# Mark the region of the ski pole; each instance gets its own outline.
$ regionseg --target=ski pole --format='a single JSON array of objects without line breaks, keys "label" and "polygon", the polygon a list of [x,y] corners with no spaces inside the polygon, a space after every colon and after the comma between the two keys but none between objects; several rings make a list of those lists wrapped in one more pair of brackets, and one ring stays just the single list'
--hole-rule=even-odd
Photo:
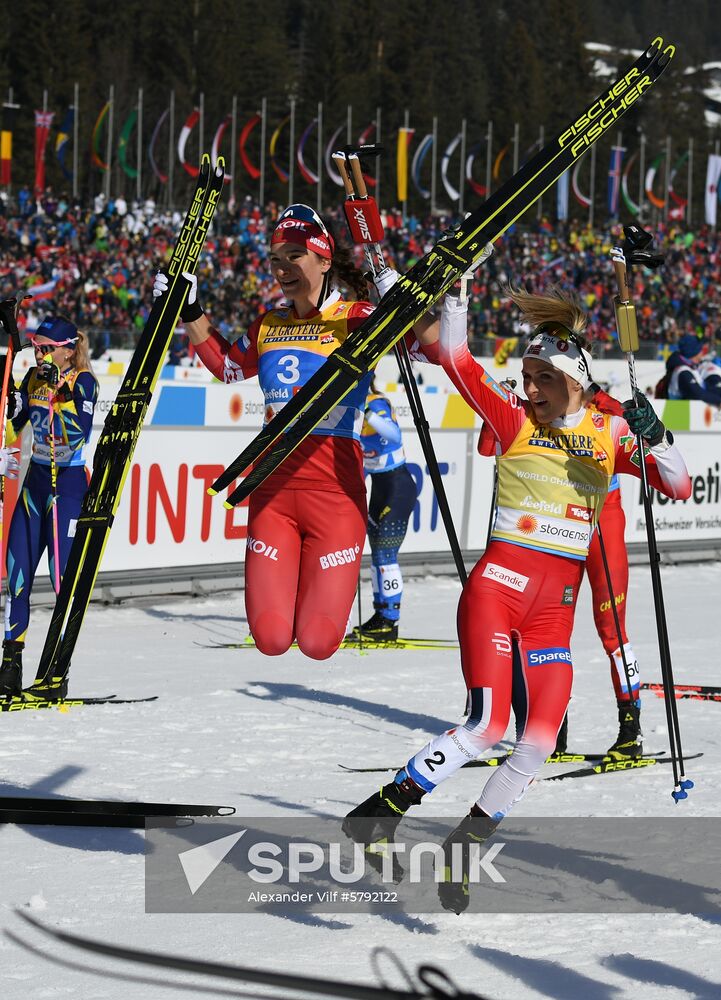
[{"label": "ski pole", "polygon": [[[375,278],[386,268],[380,241],[385,235],[375,199],[369,196],[356,149],[377,152],[376,147],[346,147],[346,152],[333,153],[333,159],[343,180],[346,193],[344,209],[351,234],[354,242],[363,246],[367,262]],[[406,391],[412,416],[423,452],[460,581],[465,586],[467,574],[460,546],[431,438],[430,431],[404,339],[394,349],[402,382]],[[354,175],[352,181],[347,168],[348,162]]]},{"label": "ski pole", "polygon": [[[48,417],[50,452],[52,522],[53,534],[53,555],[54,559],[53,574],[53,584],[56,595],[60,592],[60,583],[59,536],[57,501],[57,470],[54,431],[54,405],[55,397],[52,391],[52,385],[48,384]],[[52,363],[52,355],[48,354],[43,358],[44,362]]]},{"label": "ski pole", "polygon": [[362,618],[361,588],[360,571],[360,567],[359,566],[359,573],[357,585],[357,599],[358,621],[358,638],[359,652],[363,652]]},{"label": "ski pole", "polygon": [[619,645],[629,698],[629,709],[633,713],[638,723],[639,717],[639,711],[634,702],[632,691],[632,684],[619,617],[615,599],[614,589],[600,522],[596,527],[601,555],[615,629]]},{"label": "ski pole", "polygon": [[[645,458],[644,442],[638,433],[636,438],[650,565],[662,678],[665,689],[665,705],[674,778],[673,799],[677,802],[688,797],[688,790],[693,787],[693,782],[685,779],[685,775],[677,707],[673,696],[674,684],[660,569],[660,560],[655,533]],[[626,356],[633,399],[635,404],[638,390],[634,352],[640,348],[635,308],[631,300],[628,278],[628,271],[631,265],[636,264],[652,268],[659,266],[663,259],[649,250],[653,237],[635,225],[624,227],[625,246],[611,250],[618,289],[614,302],[619,343]]]},{"label": "ski pole", "polygon": [[[20,306],[24,298],[31,297],[19,294],[0,302],[0,322],[8,337],[8,341],[0,395],[0,447],[5,447],[7,404],[12,377],[12,368],[15,355],[23,348],[20,342],[17,320]],[[2,580],[4,565],[3,551],[4,535],[4,490],[5,480],[3,476],[0,480],[0,593],[2,589]]]}]

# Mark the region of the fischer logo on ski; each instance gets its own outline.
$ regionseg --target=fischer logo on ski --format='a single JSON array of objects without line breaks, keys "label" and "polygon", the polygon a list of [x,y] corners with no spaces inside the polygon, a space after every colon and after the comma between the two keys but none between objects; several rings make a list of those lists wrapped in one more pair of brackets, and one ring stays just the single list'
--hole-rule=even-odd
[{"label": "fischer logo on ski", "polygon": [[252,468],[226,501],[226,506],[235,506],[243,500],[280,465],[375,364],[482,254],[487,243],[495,241],[570,168],[585,149],[589,147],[660,77],[676,51],[657,36],[634,64],[562,133],[520,168],[516,175],[452,231],[447,234],[388,291],[370,317],[360,325],[277,414],[210,487],[209,492],[215,494],[243,476],[246,469]]}]

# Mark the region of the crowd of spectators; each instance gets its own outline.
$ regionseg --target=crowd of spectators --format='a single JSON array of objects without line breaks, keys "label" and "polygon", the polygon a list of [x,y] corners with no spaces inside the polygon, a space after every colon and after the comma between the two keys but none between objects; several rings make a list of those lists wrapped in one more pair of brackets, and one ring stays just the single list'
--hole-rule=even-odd
[{"label": "crowd of spectators", "polygon": [[[38,200],[24,187],[14,197],[0,196],[0,289],[2,296],[37,289],[24,317],[30,331],[50,308],[66,315],[88,333],[95,358],[112,347],[132,347],[152,308],[151,286],[154,273],[166,261],[182,220],[182,213],[148,201],[128,204],[122,197],[107,202],[101,194],[86,205],[48,191]],[[472,286],[470,312],[474,347],[483,353],[493,352],[497,339],[521,334],[517,312],[501,290],[508,282],[538,291],[554,283],[577,290],[589,312],[591,336],[603,350],[614,351],[614,277],[608,250],[620,237],[620,226],[594,230],[579,222],[559,225],[544,219],[516,226],[498,241],[496,254],[477,274]],[[677,223],[656,226],[657,245],[667,256],[660,271],[637,273],[635,291],[641,336],[652,356],[665,354],[683,334],[694,333],[713,348],[721,337],[721,236],[705,227],[692,232]],[[231,205],[222,204],[199,266],[200,298],[225,337],[233,341],[262,309],[278,301],[279,291],[268,268],[267,233],[278,213],[278,205],[269,202],[264,211],[248,197]],[[389,262],[401,270],[406,270],[429,249],[454,220],[445,216],[407,217],[392,209],[384,215]],[[346,234],[340,206],[330,214],[342,238]],[[173,354],[177,361],[184,354],[182,340],[176,337]]]}]

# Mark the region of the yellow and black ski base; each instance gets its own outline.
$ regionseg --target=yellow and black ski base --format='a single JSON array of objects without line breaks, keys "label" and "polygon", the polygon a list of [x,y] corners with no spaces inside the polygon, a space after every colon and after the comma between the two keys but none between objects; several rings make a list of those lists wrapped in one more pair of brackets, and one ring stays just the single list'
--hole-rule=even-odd
[{"label": "yellow and black ski base", "polygon": [[225,167],[221,157],[211,169],[210,157],[204,154],[192,200],[168,265],[169,287],[167,292],[156,300],[138,343],[116,399],[106,420],[94,456],[92,477],[84,499],[73,542],[41,656],[35,683],[65,677],[91,595],[143,422],[188,290],[188,283],[181,273],[194,271],[223,188]]}]

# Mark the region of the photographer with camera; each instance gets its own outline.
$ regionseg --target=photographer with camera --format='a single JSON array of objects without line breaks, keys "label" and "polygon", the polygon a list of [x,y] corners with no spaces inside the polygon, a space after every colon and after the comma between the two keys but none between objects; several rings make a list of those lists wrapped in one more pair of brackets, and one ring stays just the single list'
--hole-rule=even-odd
[{"label": "photographer with camera", "polygon": [[[0,698],[22,695],[22,652],[29,623],[30,595],[36,571],[44,550],[48,549],[50,575],[57,590],[70,550],[82,502],[88,486],[85,465],[85,447],[89,439],[99,385],[91,370],[87,340],[71,321],[61,315],[47,315],[31,339],[37,364],[27,372],[18,392],[19,403],[7,425],[7,443],[11,444],[28,423],[32,427],[33,437],[32,455],[11,521],[7,549],[7,597],[2,662],[0,666]],[[33,687],[31,693],[45,698],[58,699],[64,696],[63,684]]]}]

